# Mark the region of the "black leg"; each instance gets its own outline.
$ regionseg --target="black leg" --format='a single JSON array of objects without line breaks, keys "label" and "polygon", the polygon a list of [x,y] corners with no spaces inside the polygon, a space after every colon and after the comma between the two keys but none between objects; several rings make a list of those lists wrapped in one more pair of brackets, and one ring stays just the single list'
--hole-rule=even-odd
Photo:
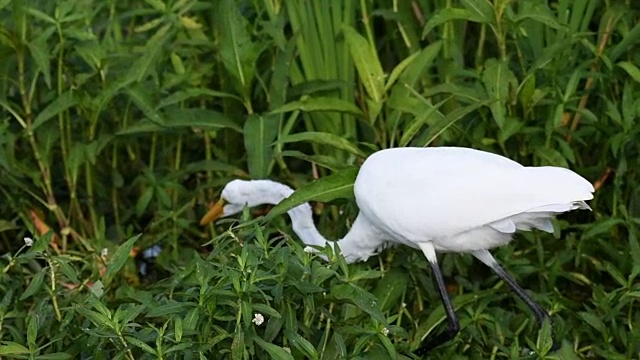
[{"label": "black leg", "polygon": [[[488,250],[473,251],[474,256],[486,265],[490,267],[516,294],[520,299],[524,301],[534,314],[539,325],[541,327],[545,319],[549,321],[550,325],[552,325],[551,319],[548,313],[528,295],[522,287],[518,285],[514,279],[498,264]],[[552,333],[553,345],[552,350],[556,350],[559,348],[559,344],[555,340],[555,334],[552,326]]]},{"label": "black leg", "polygon": [[435,250],[431,244],[431,243],[420,244],[420,246],[428,260],[434,276],[434,280],[443,303],[448,322],[447,329],[440,333],[434,336],[429,336],[414,353],[419,356],[423,355],[433,348],[453,339],[459,331],[460,327],[450,299],[448,295],[442,274],[435,255]]}]

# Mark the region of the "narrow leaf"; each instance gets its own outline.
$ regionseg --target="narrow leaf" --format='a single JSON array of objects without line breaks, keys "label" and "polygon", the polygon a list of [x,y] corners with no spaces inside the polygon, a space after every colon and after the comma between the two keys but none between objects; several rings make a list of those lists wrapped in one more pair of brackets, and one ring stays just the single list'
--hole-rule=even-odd
[{"label": "narrow leaf", "polygon": [[117,274],[127,261],[129,259],[131,251],[135,243],[143,234],[139,234],[129,239],[118,247],[111,258],[107,266],[107,270],[105,274],[104,279],[105,284],[108,284],[113,277]]},{"label": "narrow leaf", "polygon": [[278,108],[275,109],[270,113],[277,114],[298,110],[307,112],[324,111],[346,113],[362,116],[362,111],[352,103],[344,100],[332,97],[306,97],[301,100],[290,102]]},{"label": "narrow leaf", "polygon": [[366,39],[350,26],[344,25],[342,29],[348,47],[355,64],[359,77],[369,96],[375,103],[380,103],[384,96],[385,80],[383,71],[375,49]]},{"label": "narrow leaf", "polygon": [[500,128],[504,127],[507,97],[508,98],[509,93],[509,82],[513,75],[508,68],[508,65],[503,61],[491,58],[486,61],[485,68],[482,78],[485,88],[492,102],[489,106],[495,121]]},{"label": "narrow leaf", "polygon": [[308,141],[320,144],[334,147],[338,149],[343,150],[360,157],[367,157],[364,153],[352,143],[343,137],[332,133],[316,132],[303,132],[301,133],[293,134],[285,137],[278,141],[278,143],[286,143],[304,141]]},{"label": "narrow leaf", "polygon": [[32,296],[38,292],[41,288],[43,284],[44,278],[48,271],[48,267],[42,271],[40,271],[32,278],[30,283],[24,292],[20,297],[21,301],[26,299]]},{"label": "narrow leaf", "polygon": [[62,94],[52,102],[45,107],[36,117],[32,126],[32,130],[34,131],[41,125],[50,119],[62,112],[73,106],[77,103],[72,91],[71,90]]},{"label": "narrow leaf", "polygon": [[281,347],[267,342],[259,337],[254,337],[254,341],[270,355],[272,359],[285,360],[294,360],[293,356],[288,352]]},{"label": "narrow leaf", "polygon": [[316,180],[303,186],[273,208],[266,217],[267,221],[277,216],[285,213],[289,210],[299,205],[307,202],[313,200],[324,202],[328,202],[340,198],[353,198],[353,185],[358,172],[358,168],[350,168]]},{"label": "narrow leaf", "polygon": [[273,157],[273,152],[272,143],[276,138],[279,128],[279,117],[276,115],[266,115],[252,114],[246,119],[244,127],[244,142],[247,153],[247,157],[249,172],[252,178],[257,179],[266,178],[269,172],[269,168]]}]

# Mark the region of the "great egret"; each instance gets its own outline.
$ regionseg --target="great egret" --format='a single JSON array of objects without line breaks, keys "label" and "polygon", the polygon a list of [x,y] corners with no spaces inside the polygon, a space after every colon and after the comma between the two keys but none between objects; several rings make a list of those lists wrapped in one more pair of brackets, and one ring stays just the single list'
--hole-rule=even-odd
[{"label": "great egret", "polygon": [[[554,231],[551,220],[554,215],[576,209],[590,209],[585,201],[593,198],[594,187],[586,180],[571,170],[558,167],[525,167],[505,157],[475,149],[452,147],[430,148],[395,148],[378,151],[366,159],[358,173],[354,187],[355,198],[360,211],[349,232],[338,243],[347,262],[365,260],[376,253],[387,241],[404,244],[422,250],[430,265],[448,318],[447,330],[435,336],[427,339],[416,353],[422,353],[453,338],[460,328],[436,258],[436,252],[468,252],[488,266],[524,301],[534,314],[539,324],[550,317],[546,311],[532,299],[496,261],[488,249],[508,243],[516,231],[535,228],[548,232]],[[228,183],[222,191],[221,198],[200,221],[204,225],[220,217],[237,213],[246,205],[250,207],[262,204],[276,204],[292,194],[293,190],[285,185],[267,180],[244,181],[235,180]],[[306,245],[324,246],[330,243],[315,228],[310,205],[305,203],[288,211],[294,231]]]}]

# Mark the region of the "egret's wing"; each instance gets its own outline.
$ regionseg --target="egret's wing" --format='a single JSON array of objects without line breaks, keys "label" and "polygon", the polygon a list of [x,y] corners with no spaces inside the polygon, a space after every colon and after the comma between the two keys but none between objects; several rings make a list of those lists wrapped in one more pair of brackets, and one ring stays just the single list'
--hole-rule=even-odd
[{"label": "egret's wing", "polygon": [[[372,222],[393,236],[400,237],[412,242],[449,237],[474,228],[490,224],[500,232],[515,232],[516,223],[502,220],[526,212],[557,213],[580,207],[579,203],[592,198],[593,187],[588,181],[570,170],[556,167],[525,167],[504,157],[475,150],[459,148],[400,148],[375,153],[364,163],[359,173],[354,189],[358,205],[363,214]],[[549,228],[550,223],[542,217],[529,220],[532,227]]]}]

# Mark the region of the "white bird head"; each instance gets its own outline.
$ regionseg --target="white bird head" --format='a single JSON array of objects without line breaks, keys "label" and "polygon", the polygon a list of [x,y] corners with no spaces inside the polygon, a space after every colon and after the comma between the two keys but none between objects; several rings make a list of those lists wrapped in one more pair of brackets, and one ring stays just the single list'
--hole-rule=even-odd
[{"label": "white bird head", "polygon": [[276,204],[288,196],[293,192],[289,187],[273,181],[267,180],[232,180],[223,188],[219,201],[213,205],[203,217],[200,222],[201,226],[211,223],[219,218],[233,215],[242,211],[245,206],[249,207],[253,207],[264,204]]}]

